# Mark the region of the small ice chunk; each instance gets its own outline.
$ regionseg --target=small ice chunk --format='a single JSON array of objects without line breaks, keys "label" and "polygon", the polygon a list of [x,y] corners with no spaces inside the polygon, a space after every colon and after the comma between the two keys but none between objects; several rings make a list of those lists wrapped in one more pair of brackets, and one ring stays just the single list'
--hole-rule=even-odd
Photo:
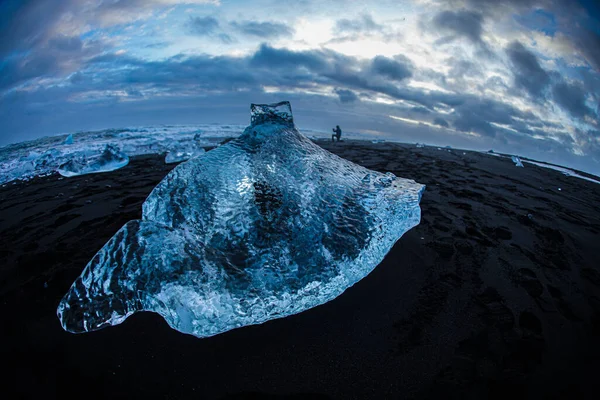
[{"label": "small ice chunk", "polygon": [[129,158],[126,154],[122,153],[116,146],[107,144],[104,150],[99,154],[88,156],[84,153],[76,154],[72,159],[61,165],[58,169],[58,171],[62,176],[69,177],[87,174],[112,171],[123,167],[128,164]]},{"label": "small ice chunk", "polygon": [[375,139],[371,141],[373,142],[371,143],[375,144],[382,143],[386,141],[383,139]]},{"label": "small ice chunk", "polygon": [[172,150],[168,152],[165,158],[165,163],[167,164],[181,162],[195,157],[204,154],[205,150],[202,148],[198,148],[194,149],[189,149],[185,150],[181,149]]},{"label": "small ice chunk", "polygon": [[54,148],[50,148],[34,160],[36,170],[44,170],[50,168],[54,165],[54,168],[56,168],[57,162],[62,155],[62,153]]},{"label": "small ice chunk", "polygon": [[73,134],[69,134],[65,140],[64,143],[65,145],[69,145],[73,144],[74,140],[73,138]]},{"label": "small ice chunk", "polygon": [[524,167],[524,166],[521,161],[521,160],[518,156],[514,156],[514,154],[511,158],[513,162],[514,162],[517,167]]},{"label": "small ice chunk", "polygon": [[425,145],[420,143],[416,143],[416,147],[419,148],[424,148],[425,146]]}]

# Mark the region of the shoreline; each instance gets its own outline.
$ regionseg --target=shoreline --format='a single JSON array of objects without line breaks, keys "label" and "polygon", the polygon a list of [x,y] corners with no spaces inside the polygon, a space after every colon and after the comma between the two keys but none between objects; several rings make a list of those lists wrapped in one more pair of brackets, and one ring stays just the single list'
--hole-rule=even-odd
[{"label": "shoreline", "polygon": [[141,217],[141,204],[153,188],[177,164],[165,164],[162,156],[133,157],[129,165],[116,171],[60,179],[56,175],[0,188],[0,256],[0,308],[5,322],[0,329],[4,358],[10,366],[6,390],[22,397],[65,397],[96,387],[99,396],[151,396],[210,399],[285,396],[344,399],[381,398],[533,398],[598,393],[596,370],[600,369],[600,267],[597,245],[600,234],[600,186],[537,166],[517,168],[510,160],[474,152],[444,151],[410,145],[322,141],[319,145],[355,163],[425,184],[420,224],[404,234],[374,271],[332,301],[298,314],[200,339],[174,331],[155,313],[137,313],[120,325],[77,336],[63,331],[56,315],[56,305],[91,258],[125,222]]}]

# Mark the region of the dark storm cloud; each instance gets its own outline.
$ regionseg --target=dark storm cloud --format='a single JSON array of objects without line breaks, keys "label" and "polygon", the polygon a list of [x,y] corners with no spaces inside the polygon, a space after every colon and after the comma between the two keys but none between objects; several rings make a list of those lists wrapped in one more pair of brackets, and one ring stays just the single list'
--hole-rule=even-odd
[{"label": "dark storm cloud", "polygon": [[508,56],[513,67],[513,72],[516,86],[527,91],[533,98],[538,98],[542,96],[544,90],[550,82],[550,75],[541,67],[537,58],[533,53],[528,50],[519,42],[515,41],[510,44],[506,50]]},{"label": "dark storm cloud", "polygon": [[355,33],[374,32],[378,32],[382,31],[384,27],[374,21],[372,17],[368,14],[364,14],[356,19],[341,19],[336,22],[335,29],[337,32],[344,33]]},{"label": "dark storm cloud", "polygon": [[[416,112],[424,111],[442,105],[455,108],[454,113],[447,116],[458,130],[468,132],[472,131],[490,137],[505,129],[492,125],[492,123],[502,124],[525,134],[532,132],[528,125],[530,121],[534,123],[539,120],[531,114],[526,114],[507,104],[497,101],[483,99],[474,95],[445,93],[434,91],[422,91],[393,83],[396,79],[390,79],[390,75],[396,78],[406,78],[407,66],[398,67],[399,62],[392,59],[376,58],[366,62],[329,51],[316,50],[295,52],[285,49],[276,49],[263,44],[260,49],[250,58],[250,63],[255,66],[259,66],[270,72],[262,76],[284,83],[300,85],[315,82],[322,84],[335,84],[344,86],[336,91],[341,101],[340,90],[367,92],[386,95],[394,99],[408,101],[417,105]],[[447,120],[440,117],[436,123],[440,126],[450,126]],[[309,71],[292,73],[300,66],[305,68]],[[375,73],[377,65],[384,73]],[[282,74],[287,77],[283,80],[276,74]],[[525,120],[525,124],[514,118]],[[437,115],[431,115],[435,119]],[[342,96],[348,93],[343,92]]]},{"label": "dark storm cloud", "polygon": [[382,56],[376,56],[372,61],[372,65],[371,67],[373,72],[380,75],[393,80],[400,81],[409,77],[412,76],[411,67],[407,62],[401,62]]},{"label": "dark storm cloud", "polygon": [[251,64],[255,66],[274,68],[288,68],[305,67],[311,70],[316,71],[323,70],[327,65],[327,60],[324,52],[315,50],[307,51],[292,51],[285,49],[277,49],[262,43],[257,52],[252,55],[250,60]]},{"label": "dark storm cloud", "polygon": [[451,57],[446,60],[447,64],[451,66],[450,70],[448,72],[448,77],[455,79],[462,79],[465,77],[471,77],[478,76],[482,75],[481,69],[479,65],[474,62],[468,60],[455,57]]},{"label": "dark storm cloud", "polygon": [[579,84],[575,83],[560,82],[553,86],[552,94],[553,100],[560,106],[567,111],[573,116],[579,118],[583,118],[587,115],[592,115],[592,111],[585,103],[585,92],[583,87]]},{"label": "dark storm cloud", "polygon": [[[141,101],[149,101],[156,93],[181,98],[192,97],[200,94],[245,91],[260,93],[264,86],[273,86],[284,92],[288,89],[295,91],[320,85],[332,85],[340,103],[347,104],[354,103],[361,104],[356,93],[367,96],[382,95],[412,103],[414,112],[425,113],[430,110],[430,118],[439,126],[454,125],[458,130],[472,131],[488,136],[494,136],[499,129],[489,123],[494,122],[507,125],[520,131],[525,131],[527,125],[515,122],[512,116],[535,122],[535,119],[505,104],[493,101],[487,101],[473,95],[424,91],[403,85],[413,68],[403,57],[387,58],[379,57],[369,60],[346,56],[330,50],[293,51],[283,48],[274,48],[264,44],[253,54],[246,57],[210,56],[185,56],[181,55],[158,61],[147,61],[122,54],[109,53],[89,58],[83,68],[71,76],[70,86],[47,97],[57,101],[57,96],[62,95],[65,99],[81,95],[81,102],[98,93],[128,92]],[[443,117],[432,110],[437,107],[456,109],[453,113]],[[67,41],[58,46],[76,49],[77,45],[63,46]],[[45,64],[41,61],[35,68],[43,68]]]},{"label": "dark storm cloud", "polygon": [[448,122],[442,118],[440,117],[435,117],[433,121],[434,124],[439,126],[448,128],[449,126]]},{"label": "dark storm cloud", "polygon": [[443,31],[453,34],[453,35],[465,37],[475,43],[481,42],[483,15],[480,13],[466,10],[452,11],[447,10],[439,13],[434,17],[433,22],[436,27]]},{"label": "dark storm cloud", "polygon": [[441,6],[448,7],[449,3],[453,7],[462,7],[489,15],[496,13],[512,13],[529,9],[536,7],[548,8],[557,3],[558,2],[570,2],[573,0],[436,0]]},{"label": "dark storm cloud", "polygon": [[337,89],[337,87],[334,91],[338,96],[341,103],[351,103],[355,102],[359,100],[358,96],[352,91],[344,89]]},{"label": "dark storm cloud", "polygon": [[185,26],[188,34],[196,36],[216,37],[224,43],[233,43],[233,38],[221,30],[219,22],[216,18],[209,16],[204,17],[190,17]]},{"label": "dark storm cloud", "polygon": [[220,27],[217,19],[213,17],[207,16],[205,17],[190,17],[186,25],[188,33],[199,36],[206,36],[210,35],[215,34]]},{"label": "dark storm cloud", "polygon": [[218,57],[200,56],[196,56],[182,59],[174,58],[165,61],[139,63],[138,68],[118,70],[113,77],[112,81],[118,89],[120,85],[139,85],[143,87],[157,89],[167,89],[174,92],[181,91],[188,91],[197,92],[204,91],[227,90],[234,91],[239,89],[258,88],[258,82],[255,76],[249,71],[244,61],[232,57],[222,56]]},{"label": "dark storm cloud", "polygon": [[293,28],[281,23],[271,22],[241,21],[240,22],[231,22],[232,27],[243,34],[266,39],[287,36],[292,36],[295,32]]},{"label": "dark storm cloud", "polygon": [[524,125],[514,120],[513,117],[529,120],[537,119],[531,114],[521,112],[511,105],[493,100],[471,97],[464,102],[456,111],[456,117],[453,124],[456,129],[467,132],[471,131],[492,137],[501,129],[491,124],[493,123],[505,125],[523,133],[531,133],[531,131]]},{"label": "dark storm cloud", "polygon": [[58,36],[37,45],[35,51],[21,52],[5,57],[0,64],[0,90],[6,90],[26,82],[32,79],[46,76],[53,77],[59,77],[74,72],[83,65],[90,58],[104,50],[105,46],[98,42],[90,42],[85,48],[81,39],[77,37]]},{"label": "dark storm cloud", "polygon": [[37,1],[33,0],[27,1],[8,1],[0,2],[0,55],[2,58],[8,54],[15,51],[24,51],[46,41],[48,37],[48,32],[60,17],[62,13],[69,8],[69,1],[59,2]]},{"label": "dark storm cloud", "polygon": [[600,72],[600,35],[597,33],[590,30],[583,30],[580,34],[575,40],[576,45],[579,49],[582,54],[588,62],[596,71]]}]

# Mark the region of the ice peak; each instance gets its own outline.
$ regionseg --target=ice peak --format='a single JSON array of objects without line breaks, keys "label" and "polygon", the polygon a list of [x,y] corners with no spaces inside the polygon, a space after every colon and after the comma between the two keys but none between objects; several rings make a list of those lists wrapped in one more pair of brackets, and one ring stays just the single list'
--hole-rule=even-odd
[{"label": "ice peak", "polygon": [[251,104],[251,125],[254,126],[266,123],[274,123],[292,126],[294,125],[290,102],[288,101],[282,101],[282,102],[271,104]]}]

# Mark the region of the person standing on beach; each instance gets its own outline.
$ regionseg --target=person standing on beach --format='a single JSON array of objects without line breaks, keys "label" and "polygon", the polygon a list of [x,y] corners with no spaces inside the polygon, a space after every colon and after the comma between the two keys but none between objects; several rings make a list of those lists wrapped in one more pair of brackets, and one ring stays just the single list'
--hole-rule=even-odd
[{"label": "person standing on beach", "polygon": [[340,127],[338,126],[340,125],[336,125],[336,128],[335,128],[331,130],[335,133],[332,136],[332,143],[334,140],[334,138],[337,138],[337,140],[339,143],[342,132]]}]

